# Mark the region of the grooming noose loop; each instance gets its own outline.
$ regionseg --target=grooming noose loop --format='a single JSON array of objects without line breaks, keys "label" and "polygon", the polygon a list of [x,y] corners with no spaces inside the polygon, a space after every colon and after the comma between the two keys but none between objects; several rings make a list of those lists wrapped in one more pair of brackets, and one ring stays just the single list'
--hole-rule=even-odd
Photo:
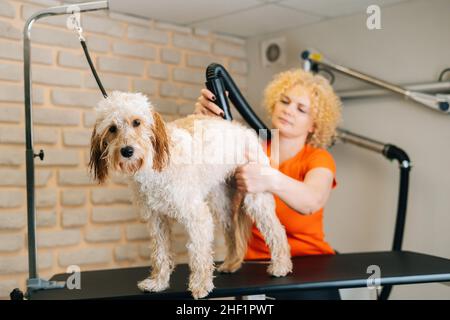
[{"label": "grooming noose loop", "polygon": [[106,99],[108,96],[105,90],[97,73],[94,65],[90,56],[86,42],[86,41],[83,35],[83,30],[80,22],[79,17],[76,16],[74,12],[72,12],[72,13],[69,17],[71,24],[72,25],[74,30],[78,33],[79,40],[88,63],[92,73],[103,96]]}]

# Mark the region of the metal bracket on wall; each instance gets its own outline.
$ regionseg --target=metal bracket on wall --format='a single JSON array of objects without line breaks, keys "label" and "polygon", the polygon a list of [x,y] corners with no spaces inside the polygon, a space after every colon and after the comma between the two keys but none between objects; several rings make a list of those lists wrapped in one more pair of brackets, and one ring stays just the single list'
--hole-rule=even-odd
[{"label": "metal bracket on wall", "polygon": [[[318,66],[344,74],[348,76],[368,83],[397,94],[401,95],[406,98],[443,113],[450,114],[450,94],[429,94],[417,91],[413,89],[399,86],[346,67],[339,65],[328,60],[321,54],[319,53],[306,50],[307,51],[302,52],[301,57],[304,61],[303,65],[305,70],[317,70]],[[363,97],[367,95],[358,93],[352,92],[353,96]],[[447,82],[443,82],[443,86],[448,88],[449,84]],[[435,89],[436,85],[432,86],[428,84],[428,87]],[[347,97],[349,96],[347,92]]]}]

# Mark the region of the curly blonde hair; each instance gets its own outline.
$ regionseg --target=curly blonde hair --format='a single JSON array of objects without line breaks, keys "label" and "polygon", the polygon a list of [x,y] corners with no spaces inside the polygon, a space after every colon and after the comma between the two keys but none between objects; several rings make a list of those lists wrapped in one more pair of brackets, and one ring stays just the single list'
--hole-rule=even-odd
[{"label": "curly blonde hair", "polygon": [[264,92],[264,104],[270,115],[272,115],[275,105],[281,99],[281,95],[286,93],[292,86],[300,85],[307,89],[310,95],[311,103],[311,114],[314,125],[314,132],[309,135],[306,142],[316,147],[325,148],[329,147],[333,142],[336,135],[336,129],[341,120],[341,102],[328,81],[324,77],[299,69],[294,69],[276,74],[273,79],[267,86]]}]

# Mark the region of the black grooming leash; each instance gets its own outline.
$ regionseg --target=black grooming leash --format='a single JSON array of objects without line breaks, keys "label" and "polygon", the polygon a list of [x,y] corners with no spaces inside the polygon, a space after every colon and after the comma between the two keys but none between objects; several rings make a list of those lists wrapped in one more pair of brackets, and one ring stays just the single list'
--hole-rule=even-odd
[{"label": "black grooming leash", "polygon": [[84,37],[82,33],[83,31],[81,26],[76,16],[72,15],[70,18],[72,19],[72,22],[76,31],[77,31],[82,48],[89,65],[92,73],[103,96],[106,99],[108,96],[105,90],[97,73],[94,65],[90,56],[86,42]]},{"label": "black grooming leash", "polygon": [[93,75],[96,81],[98,86],[104,97],[106,99],[108,96],[103,86],[97,73],[93,63],[89,54],[89,53],[85,40],[80,38],[80,42],[87,60]]}]

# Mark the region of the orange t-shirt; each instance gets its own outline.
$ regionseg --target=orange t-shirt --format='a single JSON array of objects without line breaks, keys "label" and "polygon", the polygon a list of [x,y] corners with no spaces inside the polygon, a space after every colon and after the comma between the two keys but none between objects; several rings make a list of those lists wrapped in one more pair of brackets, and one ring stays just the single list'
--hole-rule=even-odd
[{"label": "orange t-shirt", "polygon": [[[292,209],[275,195],[276,213],[282,225],[284,225],[291,250],[291,256],[315,255],[320,254],[335,254],[335,252],[329,244],[324,240],[323,221],[323,208],[309,215],[304,215]],[[320,167],[329,169],[333,172],[334,176],[332,189],[336,187],[336,168],[334,160],[332,156],[327,150],[314,147],[306,143],[305,146],[293,157],[283,162],[279,166],[279,171],[290,177],[300,181],[304,181],[305,174],[312,169]],[[270,259],[270,252],[263,237],[254,224],[252,228],[252,237],[249,241],[245,260],[266,259]],[[270,156],[270,140],[267,149],[268,156]]]}]

